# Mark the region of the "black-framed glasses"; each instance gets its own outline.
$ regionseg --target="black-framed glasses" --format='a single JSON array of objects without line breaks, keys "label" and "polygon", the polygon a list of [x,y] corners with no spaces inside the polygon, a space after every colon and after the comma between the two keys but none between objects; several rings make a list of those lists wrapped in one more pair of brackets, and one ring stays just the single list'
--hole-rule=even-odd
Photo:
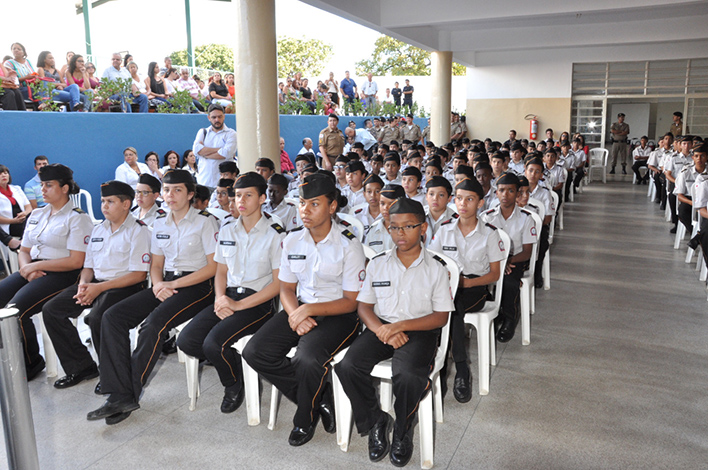
[{"label": "black-framed glasses", "polygon": [[398,227],[399,226],[390,225],[388,228],[389,233],[393,233],[403,231],[404,233],[408,233],[412,232],[415,228],[419,227],[424,223],[420,223],[413,225],[409,225]]}]

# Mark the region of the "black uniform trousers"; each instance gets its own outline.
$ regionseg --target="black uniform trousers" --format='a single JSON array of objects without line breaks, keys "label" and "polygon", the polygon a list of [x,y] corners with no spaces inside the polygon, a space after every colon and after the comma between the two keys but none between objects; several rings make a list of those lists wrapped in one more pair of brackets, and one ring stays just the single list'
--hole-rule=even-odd
[{"label": "black uniform trousers", "polygon": [[[465,328],[464,317],[466,313],[472,313],[480,311],[483,308],[487,298],[488,290],[487,286],[476,286],[467,288],[458,288],[455,297],[455,310],[452,314],[450,322],[450,342],[448,350],[451,350],[454,362],[459,363],[468,359],[468,351],[465,345]],[[470,276],[470,278],[475,278],[480,276]]]},{"label": "black uniform trousers", "polygon": [[666,178],[663,173],[657,173],[654,178],[656,189],[656,197],[655,202],[661,203],[662,211],[665,206],[666,202],[666,189],[665,191]]},{"label": "black uniform trousers", "polygon": [[337,375],[351,403],[354,419],[359,433],[367,433],[375,425],[382,413],[370,372],[380,361],[392,358],[392,386],[395,399],[394,407],[395,417],[394,438],[401,438],[407,433],[411,426],[420,401],[424,398],[432,386],[429,375],[433,368],[436,351],[439,343],[440,329],[408,332],[409,341],[397,350],[381,342],[371,330],[366,329],[351,345],[343,360],[335,366]]},{"label": "black uniform trousers", "polygon": [[[301,337],[291,329],[288,320],[288,315],[284,310],[274,315],[272,319],[262,326],[249,342],[243,352],[243,356],[249,365],[280,390],[283,394],[298,406],[293,421],[294,426],[308,428],[316,419],[331,361],[334,355],[347,346],[356,338],[360,329],[360,320],[356,313],[322,317],[314,317],[318,325]],[[297,345],[297,351],[292,359],[287,357],[288,352]]]},{"label": "black uniform trousers", "polygon": [[550,245],[549,244],[550,224],[543,224],[542,227],[538,243],[539,243],[538,252],[538,257],[535,265],[534,276],[535,277],[534,282],[537,284],[541,284],[543,281],[543,274],[542,270],[543,264],[545,257]]},{"label": "black uniform trousers", "polygon": [[[691,234],[693,229],[692,210],[692,206],[686,203],[679,201],[678,208],[678,218],[681,223],[686,227],[687,234]],[[691,200],[690,196],[685,195],[683,196]]]},{"label": "black uniform trousers", "polygon": [[516,324],[520,318],[520,285],[523,274],[529,267],[529,260],[517,263],[510,273],[505,275],[503,281],[501,302],[500,306],[499,321],[510,321]]},{"label": "black uniform trousers", "polygon": [[[243,386],[241,355],[231,346],[242,337],[253,334],[272,317],[274,311],[272,299],[257,306],[235,312],[230,316],[222,320],[215,314],[213,304],[203,310],[183,329],[178,338],[177,345],[186,354],[201,359],[207,359],[215,366],[223,386],[228,387],[236,385]],[[253,289],[246,289],[245,293],[238,294],[235,288],[226,288],[226,295],[235,300],[241,300],[255,293]]]},{"label": "black uniform trousers", "polygon": [[577,167],[575,171],[574,184],[574,188],[578,188],[582,179],[585,175],[585,172],[584,163],[583,166]]},{"label": "black uniform trousers", "polygon": [[639,170],[640,168],[649,166],[647,164],[647,160],[636,160],[632,166],[632,169],[635,174],[637,181],[641,181],[643,180],[647,181],[649,177],[649,174],[647,173],[646,177],[642,178],[641,174]]},{"label": "black uniform trousers", "polygon": [[675,188],[675,183],[667,180],[668,203],[670,208],[671,218],[671,222],[676,226],[678,222],[678,216],[676,211],[677,199],[676,195],[672,194]]},{"label": "black uniform trousers", "polygon": [[[133,399],[138,400],[145,384],[161,353],[163,345],[171,329],[189,320],[202,310],[214,302],[213,279],[209,279],[198,284],[178,289],[177,293],[162,302],[156,298],[151,288],[133,295],[109,308],[104,314],[101,326],[100,370],[102,392],[110,394],[109,401],[114,402]],[[138,335],[137,347],[131,355],[129,331],[141,324]],[[165,276],[166,281],[175,280],[170,276]]]},{"label": "black uniform trousers", "polygon": [[46,303],[43,309],[43,317],[46,328],[64,370],[69,375],[76,374],[90,367],[95,364],[89,352],[82,342],[77,329],[70,319],[78,317],[87,308],[91,309],[85,320],[90,329],[92,341],[96,352],[100,352],[100,330],[101,320],[105,311],[113,305],[146,288],[146,282],[141,282],[134,285],[115,289],[110,289],[99,294],[89,306],[79,305],[74,298],[78,290],[78,284],[72,285]]},{"label": "black uniform trousers", "polygon": [[699,230],[699,241],[701,246],[704,259],[704,261],[708,266],[708,219],[701,218],[701,224]]},{"label": "black uniform trousers", "polygon": [[40,354],[36,330],[31,317],[42,310],[45,303],[78,280],[81,269],[63,272],[47,272],[46,275],[29,282],[17,272],[4,279],[0,284],[0,306],[4,307],[9,304],[15,304],[20,313],[20,320],[21,336],[23,344],[25,364],[28,369],[37,364],[43,359]]},{"label": "black uniform trousers", "polygon": [[568,200],[569,199],[569,195],[571,188],[573,185],[574,174],[574,170],[566,170],[567,172],[565,185],[564,194],[564,200]]}]

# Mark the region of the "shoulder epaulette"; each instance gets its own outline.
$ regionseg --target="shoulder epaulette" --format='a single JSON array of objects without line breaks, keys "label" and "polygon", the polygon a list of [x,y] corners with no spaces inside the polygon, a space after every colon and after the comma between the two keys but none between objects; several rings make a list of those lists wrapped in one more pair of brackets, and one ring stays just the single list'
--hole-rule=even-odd
[{"label": "shoulder epaulette", "polygon": [[484,213],[486,214],[490,214],[494,212],[495,210],[495,208],[493,208],[488,210]]},{"label": "shoulder epaulette", "polygon": [[236,219],[226,220],[226,218],[223,220],[225,220],[222,225],[222,228],[232,223]]},{"label": "shoulder epaulette", "polygon": [[130,208],[130,210],[131,212],[137,209],[139,207],[136,203],[136,205]]},{"label": "shoulder epaulette", "polygon": [[447,225],[452,223],[454,219],[452,218],[449,219],[441,223],[441,226]]},{"label": "shoulder epaulette", "polygon": [[136,219],[136,223],[141,226],[147,226],[147,224],[141,220]]},{"label": "shoulder epaulette", "polygon": [[532,215],[530,214],[532,213],[528,210],[524,208],[520,208],[520,213],[522,213],[528,216]]},{"label": "shoulder epaulette", "polygon": [[278,233],[284,233],[286,232],[284,228],[278,224],[276,223],[275,223],[270,226]]},{"label": "shoulder epaulette", "polygon": [[72,210],[80,214],[85,214],[85,210],[84,212],[81,208],[77,207],[74,207]]},{"label": "shoulder epaulette", "polygon": [[379,253],[370,259],[372,260],[380,257],[385,255],[386,254],[385,250],[384,252]]},{"label": "shoulder epaulette", "polygon": [[363,208],[361,208],[356,210],[355,209],[354,213],[357,214],[361,213],[363,210]]},{"label": "shoulder epaulette", "polygon": [[213,214],[212,214],[206,210],[203,210],[199,211],[199,214],[203,216],[207,217],[211,216],[214,217]]},{"label": "shoulder epaulette", "polygon": [[350,230],[347,229],[341,232],[346,237],[351,240],[353,240],[357,238]]},{"label": "shoulder epaulette", "polygon": [[295,204],[294,204],[290,202],[286,202],[286,204],[290,206],[295,207]]},{"label": "shoulder epaulette", "polygon": [[526,205],[535,209],[539,209],[538,208],[536,205],[532,204],[531,205],[530,203]]},{"label": "shoulder epaulette", "polygon": [[345,220],[340,220],[340,225],[342,225],[346,227],[350,227],[351,225],[350,223]]},{"label": "shoulder epaulette", "polygon": [[458,213],[454,213],[452,216],[452,219],[456,219],[459,218],[459,214]]},{"label": "shoulder epaulette", "polygon": [[494,230],[497,230],[497,227],[489,223],[486,223],[485,225],[490,228]]},{"label": "shoulder epaulette", "polygon": [[262,213],[265,218],[267,219],[271,219],[273,217],[267,212],[263,211]]},{"label": "shoulder epaulette", "polygon": [[300,231],[304,229],[304,226],[299,226],[295,228],[290,231],[291,233],[293,232]]},{"label": "shoulder epaulette", "polygon": [[439,262],[444,266],[448,265],[447,264],[442,258],[437,255],[433,255],[432,258]]},{"label": "shoulder epaulette", "polygon": [[167,214],[165,211],[160,212],[160,210],[157,211],[158,215],[156,217],[157,219],[164,218],[168,215]]},{"label": "shoulder epaulette", "polygon": [[156,210],[156,213],[161,215],[164,214],[166,215],[166,211],[164,211],[164,210],[160,208]]}]

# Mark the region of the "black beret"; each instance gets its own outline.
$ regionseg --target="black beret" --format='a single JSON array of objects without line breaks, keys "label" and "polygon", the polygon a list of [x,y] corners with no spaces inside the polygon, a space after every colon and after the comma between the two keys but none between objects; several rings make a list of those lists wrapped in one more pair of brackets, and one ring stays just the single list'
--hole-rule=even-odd
[{"label": "black beret", "polygon": [[455,154],[454,158],[452,159],[468,161],[467,151],[463,150]]},{"label": "black beret", "polygon": [[[498,159],[505,160],[506,157],[505,157],[504,153],[500,152],[494,152],[490,157],[490,159],[494,159],[494,158]],[[507,155],[508,157],[508,152]]]},{"label": "black beret", "polygon": [[360,156],[357,152],[351,151],[347,153],[347,157],[348,157],[350,162],[352,161],[356,161],[360,160]]},{"label": "black beret", "polygon": [[313,163],[309,163],[302,169],[302,173],[307,172],[313,173],[317,172],[318,169],[317,168]]},{"label": "black beret", "polygon": [[528,180],[525,176],[519,176],[519,187],[523,187],[530,186],[530,184]]},{"label": "black beret", "polygon": [[273,185],[282,187],[287,188],[289,184],[288,180],[284,175],[277,173],[271,176],[268,181],[268,184],[273,184]]},{"label": "black beret", "polygon": [[428,167],[433,167],[438,169],[441,174],[443,172],[441,164],[436,160],[438,159],[432,159],[425,165],[426,169]]},{"label": "black beret", "polygon": [[263,167],[267,168],[271,170],[275,170],[275,166],[273,161],[271,159],[267,158],[260,158],[255,162],[255,167]]},{"label": "black beret", "polygon": [[155,177],[151,175],[146,173],[142,173],[139,177],[138,184],[144,184],[150,186],[151,190],[155,193],[159,193],[161,189],[161,184],[160,180]]},{"label": "black beret", "polygon": [[[545,154],[550,153],[557,154],[555,147],[548,147],[543,153]],[[540,152],[534,152],[534,154],[538,154]]]},{"label": "black beret", "polygon": [[363,185],[364,187],[368,184],[379,184],[382,188],[384,187],[384,183],[382,179],[377,175],[373,174],[370,174],[364,181]]},{"label": "black beret", "polygon": [[380,195],[389,199],[394,200],[405,196],[405,191],[401,185],[395,184],[386,184],[382,189]]},{"label": "black beret", "polygon": [[186,170],[178,169],[170,169],[165,172],[163,179],[163,183],[168,184],[177,184],[181,183],[188,184],[194,184],[194,180],[190,172]]},{"label": "black beret", "polygon": [[516,142],[510,147],[510,151],[514,151],[519,150],[523,151],[525,150],[523,146],[520,143]]},{"label": "black beret", "polygon": [[219,164],[218,168],[220,173],[226,173],[226,172],[239,174],[239,170],[235,162],[233,161],[224,161],[220,163]]},{"label": "black beret", "polygon": [[101,193],[101,197],[116,196],[122,195],[128,197],[131,201],[135,196],[135,192],[131,186],[121,181],[112,180],[102,184],[100,188]]},{"label": "black beret", "polygon": [[475,168],[475,172],[477,171],[486,169],[492,172],[492,170],[491,166],[488,162],[484,161],[482,161],[478,163]]},{"label": "black beret", "polygon": [[451,184],[445,177],[439,176],[434,176],[426,182],[426,189],[436,187],[443,187],[447,190],[448,194],[452,194],[452,188]]},{"label": "black beret", "polygon": [[362,142],[355,142],[352,146],[352,148],[364,149],[364,146]]},{"label": "black beret", "polygon": [[524,164],[525,167],[528,167],[530,165],[537,165],[541,167],[542,168],[544,168],[544,164],[542,159],[538,157],[533,157],[531,158],[526,160]]},{"label": "black beret", "polygon": [[330,178],[331,180],[335,185],[335,187],[337,183],[337,179],[333,172],[328,170],[323,169],[319,169],[318,171],[317,169],[317,173],[326,175],[326,176]]},{"label": "black beret", "polygon": [[625,114],[623,113],[618,113],[618,117],[625,117]]},{"label": "black beret", "polygon": [[708,142],[705,142],[701,143],[693,149],[693,152],[696,153],[704,153],[708,154]]},{"label": "black beret", "polygon": [[335,184],[329,176],[321,173],[315,173],[304,178],[303,183],[299,185],[299,194],[302,199],[310,199],[335,192],[336,188]]},{"label": "black beret", "polygon": [[415,214],[425,216],[425,211],[422,204],[416,200],[405,197],[401,197],[396,199],[389,209],[389,215],[400,214]]},{"label": "black beret", "polygon": [[[267,182],[263,176],[257,173],[252,171],[240,175],[232,185],[236,189],[240,188],[259,187],[263,187],[267,186]],[[220,187],[222,181],[225,180],[220,180],[219,185]]]},{"label": "black beret", "polygon": [[512,184],[517,186],[517,187],[521,184],[517,175],[511,172],[505,172],[496,180],[497,186],[501,184]]},{"label": "black beret", "polygon": [[371,160],[374,161],[381,162],[385,161],[384,160],[382,156],[377,154],[378,155],[373,156]]},{"label": "black beret", "polygon": [[356,172],[357,171],[361,171],[363,175],[366,171],[365,165],[361,161],[357,160],[355,161],[350,161],[347,164],[345,171],[348,173]]},{"label": "black beret", "polygon": [[395,140],[392,140],[389,145],[392,146],[390,145],[394,145],[399,146],[399,142]]},{"label": "black beret", "polygon": [[296,157],[295,162],[296,163],[299,161],[305,161],[309,163],[311,163],[314,156],[312,153],[303,153],[305,154],[301,154]]},{"label": "black beret", "polygon": [[347,156],[343,155],[340,155],[336,158],[335,163],[345,163],[345,164],[349,162],[349,158]]},{"label": "black beret", "polygon": [[471,166],[465,165],[460,165],[455,169],[454,174],[462,174],[470,178],[475,178],[475,171]]},{"label": "black beret", "polygon": [[447,151],[441,148],[440,148],[436,150],[435,155],[438,155],[446,159],[448,158],[449,154]]},{"label": "black beret", "polygon": [[478,195],[480,199],[484,199],[484,191],[481,185],[476,178],[465,178],[458,183],[455,187],[456,190],[464,190],[474,192]]},{"label": "black beret", "polygon": [[476,163],[484,162],[489,163],[490,161],[489,157],[487,153],[481,153],[479,154],[473,158],[473,162],[478,162]]},{"label": "black beret", "polygon": [[197,199],[201,201],[209,201],[210,197],[210,193],[208,188],[205,186],[197,184],[195,190],[195,199]]},{"label": "black beret", "polygon": [[417,167],[413,166],[407,166],[401,173],[402,176],[413,176],[417,177],[419,181],[422,180],[422,174],[420,170]]},{"label": "black beret", "polygon": [[400,158],[396,152],[391,152],[387,153],[384,159],[384,163],[390,161],[395,161],[399,166],[400,164]]},{"label": "black beret", "polygon": [[73,179],[73,171],[68,167],[58,163],[50,164],[40,168],[39,173],[40,181],[45,181],[56,180],[63,181],[67,182]]},{"label": "black beret", "polygon": [[234,184],[234,180],[230,178],[220,178],[217,184],[217,187],[225,188],[232,187]]}]

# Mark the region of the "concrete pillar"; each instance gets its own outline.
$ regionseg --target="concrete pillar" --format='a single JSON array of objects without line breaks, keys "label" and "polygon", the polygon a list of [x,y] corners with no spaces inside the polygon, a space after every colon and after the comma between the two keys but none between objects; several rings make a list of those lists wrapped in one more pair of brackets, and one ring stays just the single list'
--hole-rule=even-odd
[{"label": "concrete pillar", "polygon": [[237,15],[236,29],[238,36],[235,52],[235,100],[238,141],[238,159],[241,172],[254,171],[256,160],[261,157],[267,157],[274,161],[278,173],[280,169],[279,130],[279,114],[277,92],[277,48],[275,24],[275,0],[241,0],[233,2]]},{"label": "concrete pillar", "polygon": [[431,139],[436,146],[441,146],[450,140],[451,91],[452,67],[452,52],[448,51],[436,51],[431,54],[432,76],[432,99],[431,122]]}]

